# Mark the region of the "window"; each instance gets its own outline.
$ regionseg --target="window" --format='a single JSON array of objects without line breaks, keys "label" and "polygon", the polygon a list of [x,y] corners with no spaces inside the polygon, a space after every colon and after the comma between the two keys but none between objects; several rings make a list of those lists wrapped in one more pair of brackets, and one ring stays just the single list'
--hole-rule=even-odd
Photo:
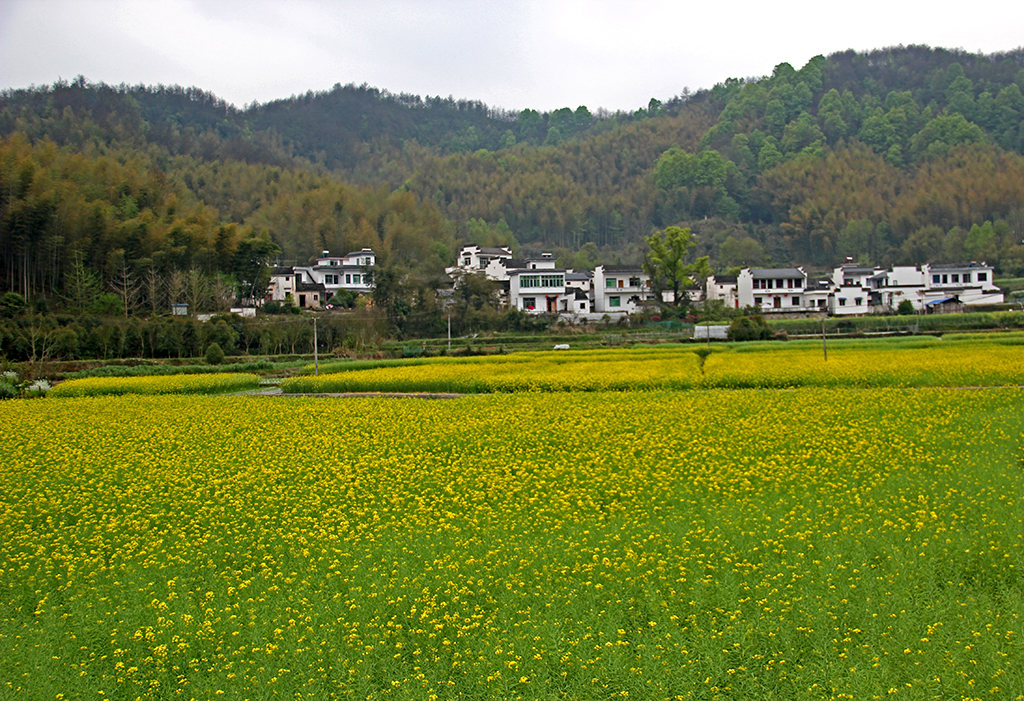
[{"label": "window", "polygon": [[937,274],[936,274],[932,276],[932,280],[933,284],[939,284],[941,280],[941,276]]},{"label": "window", "polygon": [[609,307],[621,307],[621,298],[618,296],[613,296],[609,298]]},{"label": "window", "polygon": [[754,304],[757,305],[761,305],[762,303],[762,297],[754,297]]},{"label": "window", "polygon": [[800,304],[800,298],[797,296],[793,296],[792,299],[792,306],[799,306]]},{"label": "window", "polygon": [[944,274],[942,276],[942,283],[944,284],[948,284],[948,276]]},{"label": "window", "polygon": [[629,279],[629,283],[630,287],[638,287],[642,284],[639,277],[632,277]]},{"label": "window", "polygon": [[791,289],[794,287],[794,282],[792,279],[788,279],[787,282],[787,287]]},{"label": "window", "polygon": [[352,283],[351,274],[346,274],[345,279],[345,284],[350,284]]},{"label": "window", "polygon": [[471,258],[467,257],[463,258],[463,266],[466,267],[470,267],[471,265]]},{"label": "window", "polygon": [[358,274],[354,274],[353,277],[353,283],[356,284],[360,284],[360,282],[361,276]]},{"label": "window", "polygon": [[564,279],[562,275],[557,275],[549,274],[540,276],[540,284],[544,287],[564,287]]},{"label": "window", "polygon": [[977,275],[977,281],[979,282],[983,282],[987,281],[987,273],[983,273],[979,272]]},{"label": "window", "polygon": [[967,273],[963,274],[963,282],[966,283],[970,283],[971,281],[971,274]]},{"label": "window", "polygon": [[840,298],[838,299],[839,303],[839,306],[845,306],[846,304],[846,299],[844,298]]},{"label": "window", "polygon": [[541,275],[520,275],[520,288],[532,288],[541,286]]},{"label": "window", "polygon": [[820,300],[817,300],[817,306],[820,308],[824,308],[826,305],[826,300],[822,299],[818,299]]},{"label": "window", "polygon": [[617,280],[614,278],[607,278],[606,281],[606,288],[613,288],[617,287]]},{"label": "window", "polygon": [[951,282],[955,283],[959,283],[959,275],[957,274],[952,274],[951,277]]},{"label": "window", "polygon": [[527,310],[534,310],[536,307],[536,298],[532,297],[524,297],[523,300],[523,308]]},{"label": "window", "polygon": [[855,306],[861,306],[863,303],[863,298],[855,298],[854,303],[855,301]]},{"label": "window", "polygon": [[799,289],[802,288],[803,279],[796,279],[795,282],[795,287]]}]

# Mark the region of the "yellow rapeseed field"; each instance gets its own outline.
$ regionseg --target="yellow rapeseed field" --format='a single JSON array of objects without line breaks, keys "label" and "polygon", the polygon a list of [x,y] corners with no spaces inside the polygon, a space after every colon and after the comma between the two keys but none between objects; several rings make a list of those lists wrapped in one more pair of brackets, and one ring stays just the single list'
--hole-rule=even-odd
[{"label": "yellow rapeseed field", "polygon": [[247,373],[226,373],[222,374],[189,374],[158,376],[124,377],[100,377],[76,379],[63,382],[49,392],[49,397],[81,397],[132,394],[152,395],[169,394],[211,394],[257,388],[260,379],[258,375]]},{"label": "yellow rapeseed field", "polygon": [[0,698],[53,699],[613,699],[890,699],[1024,699],[1021,616],[1024,612],[1024,390],[848,390],[817,388],[793,391],[527,393],[474,396],[451,401],[181,396],[124,396],[0,403],[4,450],[0,459]]},{"label": "yellow rapeseed field", "polygon": [[383,391],[390,392],[416,391],[474,393],[540,391],[663,390],[672,389],[831,387],[958,387],[1024,385],[1024,345],[1007,345],[992,341],[924,344],[916,339],[911,343],[833,343],[827,358],[820,343],[801,343],[723,347],[715,347],[703,361],[696,346],[561,352],[540,352],[478,358],[442,358],[412,363],[293,378],[282,384],[286,392],[302,393]]}]

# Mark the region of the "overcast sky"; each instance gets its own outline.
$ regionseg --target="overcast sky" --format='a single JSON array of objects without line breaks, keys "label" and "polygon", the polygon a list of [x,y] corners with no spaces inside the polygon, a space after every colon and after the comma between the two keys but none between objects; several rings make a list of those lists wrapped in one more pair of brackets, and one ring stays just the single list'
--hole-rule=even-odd
[{"label": "overcast sky", "polygon": [[578,107],[634,110],[655,97],[664,101],[685,89],[709,88],[727,78],[766,75],[781,61],[799,68],[813,55],[914,43],[992,53],[1024,46],[1024,1],[976,0],[970,3],[891,0],[835,3],[821,2],[603,0],[197,0],[0,0],[0,88],[20,88],[83,75],[92,82],[195,85],[239,106],[330,88],[336,83],[366,83],[389,91],[472,99],[505,109]]}]

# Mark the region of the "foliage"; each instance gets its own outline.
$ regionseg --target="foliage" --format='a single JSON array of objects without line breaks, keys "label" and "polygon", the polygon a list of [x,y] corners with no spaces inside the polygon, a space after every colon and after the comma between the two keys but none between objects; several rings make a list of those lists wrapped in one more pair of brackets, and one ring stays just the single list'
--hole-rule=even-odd
[{"label": "foliage", "polygon": [[707,257],[702,257],[693,262],[687,262],[690,250],[695,246],[689,228],[682,229],[674,226],[645,238],[649,248],[643,267],[650,279],[652,288],[660,299],[662,290],[670,291],[672,295],[671,306],[686,306],[689,299],[685,292],[685,287],[704,282],[711,273]]},{"label": "foliage", "polygon": [[730,341],[749,341],[766,340],[772,337],[772,331],[761,315],[756,314],[754,315],[737,317],[731,323],[728,332],[728,337]]},{"label": "foliage", "polygon": [[204,355],[205,362],[210,365],[220,365],[224,363],[225,355],[219,344],[215,342],[209,345]]}]

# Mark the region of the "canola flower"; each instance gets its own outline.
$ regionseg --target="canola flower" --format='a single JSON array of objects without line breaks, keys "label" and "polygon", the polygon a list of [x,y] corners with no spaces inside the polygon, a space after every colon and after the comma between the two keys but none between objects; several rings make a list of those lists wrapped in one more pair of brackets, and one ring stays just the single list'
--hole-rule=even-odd
[{"label": "canola flower", "polygon": [[0,696],[7,698],[361,698],[583,699],[634,698],[1018,698],[1024,691],[1021,618],[1024,612],[1023,391],[1019,390],[818,390],[487,395],[448,401],[232,397],[102,397],[0,404],[6,447],[0,459]]},{"label": "canola flower", "polygon": [[365,392],[440,392],[477,393],[537,391],[595,391],[823,387],[952,387],[1024,385],[1024,347],[987,339],[981,342],[873,345],[833,344],[827,359],[818,343],[798,343],[716,349],[703,360],[692,347],[526,353],[507,356],[463,359],[443,358],[406,365],[396,365],[292,378],[281,386],[288,393]]},{"label": "canola flower", "polygon": [[292,378],[282,383],[282,390],[291,393],[353,392],[372,391],[481,393],[531,391],[592,391],[654,389],[690,389],[701,384],[700,358],[690,350],[677,347],[669,350],[657,349],[603,350],[570,353],[534,352],[475,358],[440,358],[408,364]]},{"label": "canola flower", "polygon": [[49,392],[49,397],[82,397],[133,394],[149,395],[172,394],[211,394],[253,389],[259,386],[259,375],[247,373],[226,373],[220,374],[152,376],[132,377],[95,377],[69,380],[60,384]]}]

